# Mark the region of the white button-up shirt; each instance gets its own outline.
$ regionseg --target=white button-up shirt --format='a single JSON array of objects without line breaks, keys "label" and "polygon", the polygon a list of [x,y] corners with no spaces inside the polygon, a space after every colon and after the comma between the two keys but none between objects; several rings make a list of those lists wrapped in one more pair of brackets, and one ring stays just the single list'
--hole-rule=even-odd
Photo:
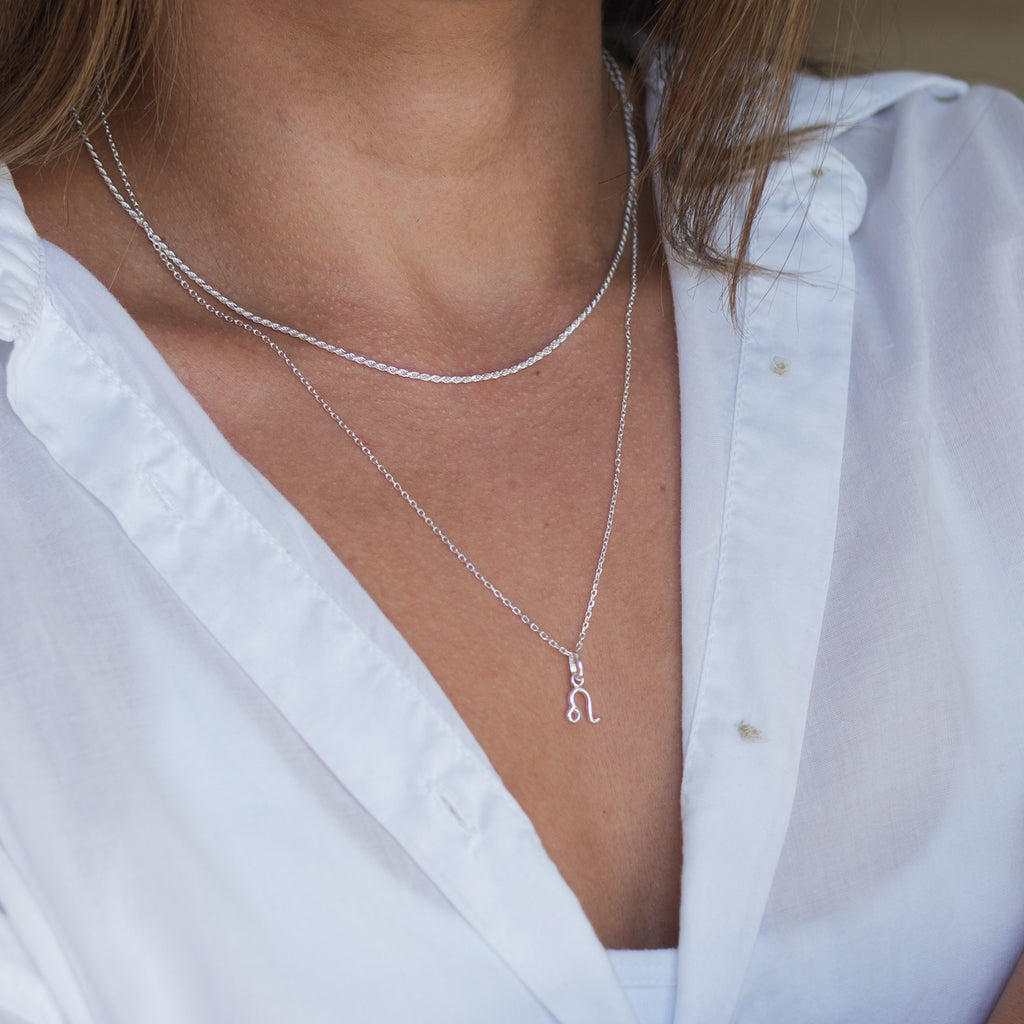
[{"label": "white button-up shirt", "polygon": [[[681,385],[684,843],[676,1024],[981,1024],[1024,946],[1024,188],[1024,108],[1008,96],[939,79],[897,74],[828,85],[805,79],[794,98],[794,125],[838,121],[830,141],[814,140],[777,166],[754,237],[752,259],[785,275],[752,275],[743,288],[738,331],[722,305],[721,282],[671,261]],[[418,657],[299,514],[231,448],[112,297],[67,255],[36,237],[8,176],[0,180],[0,495],[0,1023],[49,1024],[630,1023],[634,1018],[604,949],[527,819]]]}]

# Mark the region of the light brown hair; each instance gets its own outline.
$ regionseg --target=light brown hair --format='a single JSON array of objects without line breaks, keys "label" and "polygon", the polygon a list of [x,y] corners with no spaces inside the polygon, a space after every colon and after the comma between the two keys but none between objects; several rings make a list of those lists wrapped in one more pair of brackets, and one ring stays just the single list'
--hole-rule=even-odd
[{"label": "light brown hair", "polygon": [[97,83],[104,82],[107,106],[113,110],[152,71],[159,56],[158,38],[172,23],[168,15],[176,0],[7,0],[0,16],[0,160],[13,166],[45,161],[77,145],[80,140],[73,112],[77,111],[88,128],[97,127],[101,103],[97,93]]},{"label": "light brown hair", "polygon": [[[698,265],[730,274],[730,296],[735,314],[736,284],[747,265],[745,261],[753,224],[770,167],[794,141],[785,130],[794,77],[804,64],[807,40],[819,0],[652,0],[635,6],[633,17],[645,16],[648,29],[641,55],[641,65],[657,62],[665,86],[657,122],[657,145],[648,167],[659,179],[659,219],[664,235],[679,255]],[[732,236],[718,237],[715,230],[728,206],[739,194],[744,210]]]},{"label": "light brown hair", "polygon": [[[682,259],[729,275],[733,305],[757,208],[770,165],[790,144],[784,125],[793,78],[803,61],[807,35],[817,0],[604,0],[605,21],[629,50],[629,40],[645,39],[636,64],[640,74],[652,60],[660,63],[665,85],[658,126],[659,142],[648,169],[660,179],[660,218],[664,233]],[[14,165],[46,160],[78,144],[73,110],[90,131],[97,126],[101,111],[95,83],[104,82],[107,106],[113,109],[153,72],[168,32],[174,34],[176,0],[8,0],[0,17],[0,160]],[[750,198],[735,238],[716,242],[715,228],[738,186]]]}]

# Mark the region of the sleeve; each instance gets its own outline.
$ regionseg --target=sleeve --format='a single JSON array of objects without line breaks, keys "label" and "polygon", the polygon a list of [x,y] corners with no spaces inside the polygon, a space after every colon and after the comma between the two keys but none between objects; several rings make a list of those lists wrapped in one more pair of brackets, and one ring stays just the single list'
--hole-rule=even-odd
[{"label": "sleeve", "polygon": [[30,961],[13,930],[7,916],[0,906],[0,1024],[66,1024],[65,1019],[58,1010],[45,984]]},{"label": "sleeve", "polygon": [[75,967],[69,962],[59,936],[54,933],[47,919],[12,862],[4,845],[0,841],[0,1024],[102,1024],[92,1011],[80,987]]}]

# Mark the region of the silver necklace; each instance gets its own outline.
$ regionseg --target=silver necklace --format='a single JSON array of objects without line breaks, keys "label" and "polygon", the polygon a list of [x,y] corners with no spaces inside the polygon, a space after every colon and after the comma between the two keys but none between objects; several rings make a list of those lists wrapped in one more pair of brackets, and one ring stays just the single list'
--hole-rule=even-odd
[{"label": "silver necklace", "polygon": [[[139,203],[114,140],[109,124],[104,114],[101,122],[123,191],[115,183],[87,134],[82,132],[85,146],[99,174],[118,203],[142,230],[166,266],[173,266],[211,299],[247,322],[310,344],[356,364],[395,376],[439,384],[475,383],[514,375],[534,365],[558,349],[584,322],[597,306],[613,280],[626,246],[631,226],[631,211],[628,201],[625,206],[619,240],[608,272],[596,295],[577,317],[557,336],[534,354],[512,365],[497,370],[461,375],[445,375],[399,367],[337,346],[298,329],[277,322],[252,312],[219,291],[194,270],[152,229]],[[620,97],[629,151],[629,177],[627,195],[635,194],[638,178],[638,150],[632,118],[632,110],[621,71],[609,52],[603,51],[603,63]]]},{"label": "silver necklace", "polygon": [[[214,305],[207,290],[191,272],[182,267],[167,247],[154,243],[154,248],[172,277],[198,304],[220,320],[238,326],[263,342],[279,357],[312,397],[431,531],[484,587],[538,637],[568,659],[570,689],[567,700],[566,719],[575,725],[585,718],[596,725],[601,719],[594,714],[593,702],[585,682],[582,651],[596,601],[613,525],[620,483],[623,445],[630,387],[632,359],[632,319],[638,286],[638,246],[636,216],[637,195],[634,169],[637,158],[635,137],[632,127],[632,108],[622,88],[621,92],[629,145],[631,174],[627,195],[625,221],[631,241],[630,262],[630,290],[624,319],[625,361],[621,404],[617,430],[611,494],[601,546],[580,630],[573,649],[556,640],[486,577],[380,460],[373,451],[333,408],[282,347],[262,329],[263,324],[236,313],[235,304],[218,298],[221,306]],[[119,195],[94,155],[97,168],[125,210],[149,235],[151,230]],[[510,375],[516,367],[481,379]],[[111,149],[117,159],[112,138]]]}]

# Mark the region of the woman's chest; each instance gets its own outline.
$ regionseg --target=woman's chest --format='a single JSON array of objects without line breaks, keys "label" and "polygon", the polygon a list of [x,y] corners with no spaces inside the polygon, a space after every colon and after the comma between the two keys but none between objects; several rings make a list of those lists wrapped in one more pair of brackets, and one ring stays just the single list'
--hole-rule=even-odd
[{"label": "woman's chest", "polygon": [[[306,518],[416,652],[481,745],[505,784],[526,813],[607,946],[662,946],[676,943],[680,863],[681,696],[678,433],[674,337],[643,338],[623,404],[624,370],[620,343],[603,345],[598,364],[562,383],[556,374],[505,382],[482,401],[463,393],[437,398],[422,386],[400,393],[339,383],[328,374],[318,402],[279,365],[268,366],[284,381],[255,403],[251,392],[224,393],[223,381],[245,381],[246,374],[189,365],[177,368],[227,438]],[[579,653],[585,671],[585,690],[571,676],[568,652]]]}]

